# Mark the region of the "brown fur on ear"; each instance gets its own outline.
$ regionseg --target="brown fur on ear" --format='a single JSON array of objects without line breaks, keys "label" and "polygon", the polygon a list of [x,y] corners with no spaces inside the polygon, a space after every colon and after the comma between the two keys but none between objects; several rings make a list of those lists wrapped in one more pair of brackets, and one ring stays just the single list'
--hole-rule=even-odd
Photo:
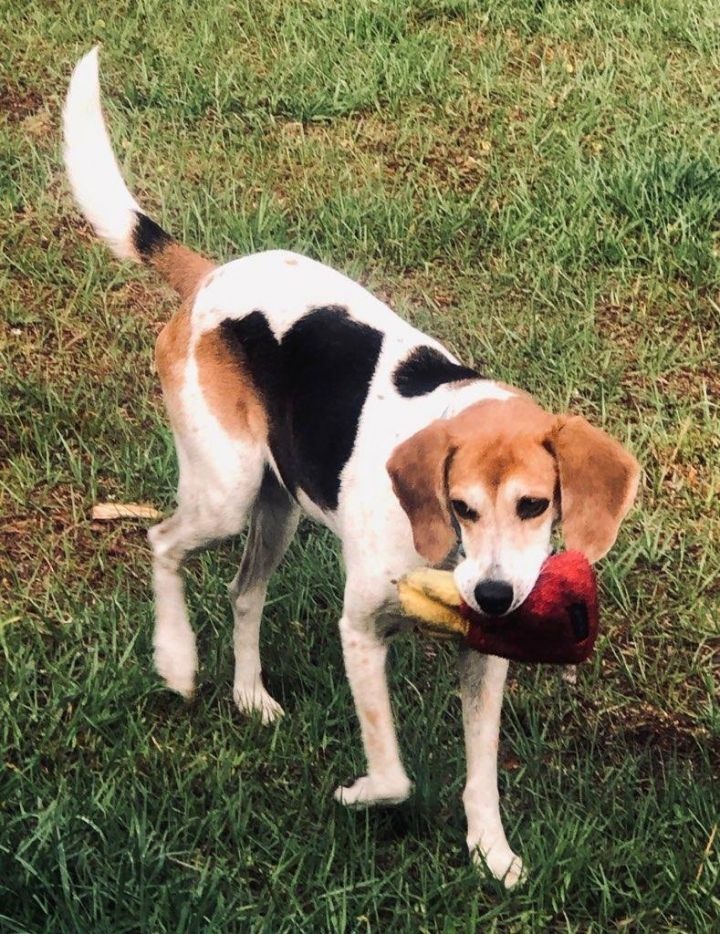
[{"label": "brown fur on ear", "polygon": [[563,531],[567,548],[581,551],[593,563],[606,554],[615,542],[621,522],[632,505],[636,495],[641,469],[634,457],[606,433],[592,426],[581,416],[561,416],[556,421],[547,442],[557,460],[561,491]]},{"label": "brown fur on ear", "polygon": [[394,450],[386,466],[392,481],[393,489],[411,523],[415,548],[431,564],[439,563],[447,556],[455,541],[455,536],[445,502],[445,472],[448,459],[452,455],[447,428],[441,420],[437,420],[402,443]]}]

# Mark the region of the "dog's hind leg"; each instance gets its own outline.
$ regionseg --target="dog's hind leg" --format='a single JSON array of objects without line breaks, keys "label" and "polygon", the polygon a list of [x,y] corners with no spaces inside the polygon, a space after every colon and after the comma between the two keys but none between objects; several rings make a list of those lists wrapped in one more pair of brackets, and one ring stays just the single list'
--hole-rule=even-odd
[{"label": "dog's hind leg", "polygon": [[235,669],[233,696],[238,708],[244,712],[258,711],[263,723],[269,723],[283,714],[282,708],[270,695],[262,684],[259,645],[260,624],[269,580],[287,550],[298,524],[299,508],[267,467],[261,486],[251,512],[247,541],[237,574],[229,587],[234,619],[234,637]]},{"label": "dog's hind leg", "polygon": [[223,470],[218,471],[216,463],[188,456],[180,439],[176,438],[180,467],[179,506],[174,514],[149,530],[148,536],[153,550],[153,585],[155,600],[154,656],[156,669],[169,688],[187,697],[192,696],[197,668],[197,657],[195,637],[188,618],[181,569],[182,562],[191,551],[239,533],[261,485],[264,461],[259,448],[249,445],[235,448],[231,462],[226,461]]}]

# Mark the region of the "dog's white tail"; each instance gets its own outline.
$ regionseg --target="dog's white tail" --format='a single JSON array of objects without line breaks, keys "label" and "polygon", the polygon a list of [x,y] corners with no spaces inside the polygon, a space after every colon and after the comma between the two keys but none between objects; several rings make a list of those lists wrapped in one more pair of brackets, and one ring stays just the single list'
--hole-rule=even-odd
[{"label": "dog's white tail", "polygon": [[73,71],[63,113],[65,167],[76,202],[101,239],[107,243],[116,256],[152,265],[184,298],[192,294],[198,283],[215,266],[212,262],[178,243],[156,223],[142,211],[125,184],[111,146],[100,103],[98,50],[96,46],[80,60]]}]

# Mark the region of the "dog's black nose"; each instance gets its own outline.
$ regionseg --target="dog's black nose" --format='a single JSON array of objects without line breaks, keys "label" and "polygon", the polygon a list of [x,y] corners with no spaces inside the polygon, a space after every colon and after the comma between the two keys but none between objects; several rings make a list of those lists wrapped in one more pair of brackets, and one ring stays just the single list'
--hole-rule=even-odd
[{"label": "dog's black nose", "polygon": [[483,580],[476,587],[474,593],[478,605],[483,612],[489,615],[499,616],[509,609],[513,599],[513,587],[505,581]]}]

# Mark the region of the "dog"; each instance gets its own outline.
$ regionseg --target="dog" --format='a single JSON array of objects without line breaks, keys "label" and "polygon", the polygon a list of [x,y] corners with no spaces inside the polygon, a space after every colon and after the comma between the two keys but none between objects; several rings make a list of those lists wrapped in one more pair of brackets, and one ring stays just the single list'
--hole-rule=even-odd
[{"label": "dog", "polygon": [[[340,804],[358,806],[398,803],[410,796],[411,783],[400,759],[385,674],[387,645],[377,624],[378,615],[396,596],[396,580],[420,564],[439,564],[461,544],[454,580],[468,606],[497,617],[515,610],[528,595],[550,550],[552,527],[561,521],[566,544],[595,562],[609,550],[636,495],[640,467],[619,443],[581,417],[548,413],[523,391],[490,379],[463,365],[438,342],[412,327],[357,283],[312,259],[283,250],[260,252],[219,266],[176,241],[141,210],[123,181],[108,138],[100,103],[97,48],[75,67],[64,110],[65,162],[74,197],[88,221],[116,255],[152,266],[177,292],[182,304],[156,340],[156,361],[180,465],[176,513],[150,530],[156,619],[153,643],[155,666],[168,687],[189,698],[197,671],[196,644],[184,601],[181,564],[190,551],[249,529],[237,576],[229,587],[234,619],[234,699],[241,711],[256,711],[267,724],[284,712],[262,684],[259,645],[260,622],[269,579],[283,557],[303,512],[332,530],[340,539],[346,574],[340,633],[346,670],[358,716],[368,773],[334,793]],[[467,652],[460,655],[461,698],[467,757],[467,781],[463,795],[470,855],[510,888],[523,876],[522,860],[509,847],[500,817],[496,759],[506,660]]]}]

